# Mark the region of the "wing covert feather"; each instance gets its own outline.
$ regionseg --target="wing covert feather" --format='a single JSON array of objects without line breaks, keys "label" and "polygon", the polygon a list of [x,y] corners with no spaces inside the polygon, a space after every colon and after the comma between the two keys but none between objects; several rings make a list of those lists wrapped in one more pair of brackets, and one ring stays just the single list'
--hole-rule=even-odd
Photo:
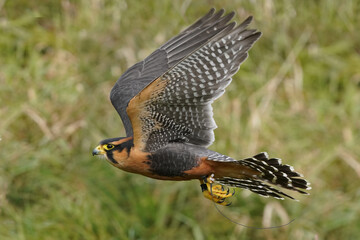
[{"label": "wing covert feather", "polygon": [[150,84],[131,100],[127,109],[134,131],[134,145],[145,151],[155,151],[171,142],[187,142],[191,144],[207,147],[215,140],[213,131],[216,127],[211,106],[212,102],[223,94],[231,81],[231,77],[239,70],[241,63],[248,57],[248,51],[261,34],[255,30],[246,29],[252,18],[250,17],[236,28],[235,23],[231,23],[224,27],[217,35],[187,56]]},{"label": "wing covert feather", "polygon": [[110,100],[120,116],[122,120],[128,137],[133,135],[133,131],[131,123],[126,111],[126,109],[131,99],[141,91],[148,85],[185,58],[189,54],[197,49],[208,41],[228,26],[228,22],[235,16],[233,12],[223,16],[224,10],[222,9],[215,13],[215,9],[211,9],[209,12],[189,27],[176,36],[171,39],[150,55],[144,60],[135,64],[126,71],[117,81],[111,91],[110,96]]}]

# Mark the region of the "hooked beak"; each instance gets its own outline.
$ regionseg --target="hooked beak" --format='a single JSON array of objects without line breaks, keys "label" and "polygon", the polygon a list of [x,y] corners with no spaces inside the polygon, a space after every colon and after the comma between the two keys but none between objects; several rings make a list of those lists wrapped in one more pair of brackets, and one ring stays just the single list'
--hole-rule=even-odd
[{"label": "hooked beak", "polygon": [[99,145],[92,151],[92,155],[94,156],[97,155],[101,155],[105,154],[105,152],[102,147],[103,146]]}]

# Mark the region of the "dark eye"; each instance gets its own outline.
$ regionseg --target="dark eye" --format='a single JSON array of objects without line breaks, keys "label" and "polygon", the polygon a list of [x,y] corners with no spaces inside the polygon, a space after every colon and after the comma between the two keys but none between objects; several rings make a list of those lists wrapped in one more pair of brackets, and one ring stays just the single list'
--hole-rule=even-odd
[{"label": "dark eye", "polygon": [[105,150],[110,150],[115,147],[114,146],[113,144],[112,144],[106,144],[108,145],[104,145]]}]

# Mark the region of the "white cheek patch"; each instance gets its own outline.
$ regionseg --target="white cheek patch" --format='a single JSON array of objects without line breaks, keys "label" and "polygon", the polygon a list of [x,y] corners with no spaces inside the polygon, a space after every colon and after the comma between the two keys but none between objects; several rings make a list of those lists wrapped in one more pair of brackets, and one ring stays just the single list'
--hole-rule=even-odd
[{"label": "white cheek patch", "polygon": [[107,157],[106,154],[100,154],[102,155],[97,155],[98,158],[102,159],[106,159],[107,161]]}]

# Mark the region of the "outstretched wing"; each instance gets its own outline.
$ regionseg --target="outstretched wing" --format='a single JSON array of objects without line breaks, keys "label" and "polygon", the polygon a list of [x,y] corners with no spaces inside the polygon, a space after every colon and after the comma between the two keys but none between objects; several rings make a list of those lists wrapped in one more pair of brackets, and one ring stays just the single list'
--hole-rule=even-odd
[{"label": "outstretched wing", "polygon": [[233,18],[234,14],[233,12],[225,16],[221,16],[225,13],[223,9],[215,13],[215,9],[211,9],[208,13],[192,25],[170,40],[163,45],[144,60],[134,65],[125,72],[116,83],[112,89],[110,95],[110,100],[120,116],[122,120],[128,137],[133,135],[133,130],[128,116],[126,111],[129,101],[149,84],[167,71],[195,50],[204,44],[228,26],[228,22]]},{"label": "outstretched wing", "polygon": [[226,86],[231,82],[231,78],[238,70],[241,64],[248,56],[248,51],[261,34],[255,30],[247,30],[246,28],[253,18],[249,18],[236,28],[234,22],[228,24],[217,34],[195,51],[190,54],[172,68],[152,82],[130,101],[127,110],[134,132],[134,143],[136,147],[146,151],[154,151],[171,142],[184,142],[207,147],[215,140],[213,131],[216,127],[212,111],[211,103],[225,92]]}]

